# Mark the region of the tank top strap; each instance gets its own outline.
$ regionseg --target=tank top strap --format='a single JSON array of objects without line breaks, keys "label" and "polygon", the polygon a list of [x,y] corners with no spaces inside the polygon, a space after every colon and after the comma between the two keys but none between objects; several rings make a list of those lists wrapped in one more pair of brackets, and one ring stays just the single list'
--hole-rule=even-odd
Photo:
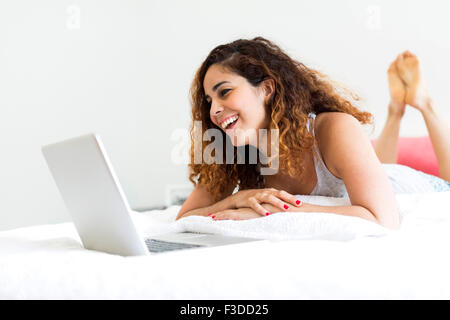
[{"label": "tank top strap", "polygon": [[313,149],[312,147],[313,155],[313,159],[316,170],[317,173],[317,165],[318,159],[322,158],[321,157],[318,148],[317,142],[315,137],[314,126],[316,115],[317,114],[311,113],[308,116],[307,129],[312,133],[314,140]]},{"label": "tank top strap", "polygon": [[311,193],[311,195],[316,195],[341,196],[346,194],[346,190],[342,180],[336,177],[329,171],[324,162],[320,153],[317,142],[315,138],[314,125],[316,114],[310,116],[308,123],[308,129],[312,133],[314,138],[313,153],[313,160],[317,178],[317,182],[315,187]]}]

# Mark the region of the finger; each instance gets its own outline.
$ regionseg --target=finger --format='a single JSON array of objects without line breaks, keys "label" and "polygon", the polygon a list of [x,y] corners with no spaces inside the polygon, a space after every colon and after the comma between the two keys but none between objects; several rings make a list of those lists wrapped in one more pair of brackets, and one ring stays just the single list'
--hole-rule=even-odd
[{"label": "finger", "polygon": [[273,193],[263,192],[259,194],[258,193],[258,198],[259,202],[262,202],[272,204],[272,205],[281,209],[281,211],[286,211],[289,209],[289,205],[285,202],[278,198],[280,195],[280,191],[276,190],[271,192]]},{"label": "finger", "polygon": [[289,209],[289,206],[281,200],[275,196],[274,195],[274,194],[278,195],[279,191],[275,190],[276,191],[271,191],[271,193],[267,192],[262,192],[256,195],[256,197],[259,203],[267,203],[279,208],[283,211]]},{"label": "finger", "polygon": [[277,192],[276,196],[281,199],[288,203],[296,206],[299,207],[302,205],[302,201],[298,199],[293,195],[283,190],[281,190]]},{"label": "finger", "polygon": [[222,215],[223,211],[221,211],[217,212],[208,214],[208,217],[214,220],[215,220]]},{"label": "finger", "polygon": [[271,204],[278,208],[282,211],[286,211],[289,209],[289,205],[285,202],[273,195],[268,195],[270,196],[267,196],[265,201],[264,202]]},{"label": "finger", "polygon": [[220,213],[215,213],[217,214],[213,214],[211,217],[212,220],[223,220],[224,218],[224,214]]},{"label": "finger", "polygon": [[226,220],[231,219],[232,213],[230,210],[224,210],[211,215],[211,218],[214,220]]},{"label": "finger", "polygon": [[271,213],[262,206],[261,205],[256,198],[252,197],[248,199],[251,207],[254,211],[262,216],[266,216],[270,214]]}]

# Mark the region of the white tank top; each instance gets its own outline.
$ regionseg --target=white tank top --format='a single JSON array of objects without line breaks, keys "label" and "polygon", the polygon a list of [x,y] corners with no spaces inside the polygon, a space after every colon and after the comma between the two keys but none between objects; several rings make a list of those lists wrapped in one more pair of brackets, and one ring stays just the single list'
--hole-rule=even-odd
[{"label": "white tank top", "polygon": [[[382,164],[383,168],[387,174],[392,184],[395,193],[411,193],[432,192],[436,192],[431,181],[438,179],[437,177],[430,175],[403,165],[395,164]],[[317,176],[317,183],[310,195],[316,195],[334,197],[349,197],[343,180],[335,176],[329,171],[324,162],[316,142],[315,142],[313,147],[314,151],[313,154],[314,164]],[[310,118],[307,124],[308,130],[311,130],[314,137],[314,122],[316,115],[311,113],[309,116]]]}]

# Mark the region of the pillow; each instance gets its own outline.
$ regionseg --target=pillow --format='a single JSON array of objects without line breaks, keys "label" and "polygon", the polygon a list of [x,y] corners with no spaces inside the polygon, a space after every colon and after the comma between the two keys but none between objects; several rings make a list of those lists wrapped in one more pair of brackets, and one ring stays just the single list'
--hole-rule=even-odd
[{"label": "pillow", "polygon": [[[398,143],[398,147],[397,164],[405,165],[417,170],[439,177],[439,173],[438,162],[429,136],[423,136],[419,137],[400,137]],[[376,140],[371,140],[373,147],[375,144]]]}]

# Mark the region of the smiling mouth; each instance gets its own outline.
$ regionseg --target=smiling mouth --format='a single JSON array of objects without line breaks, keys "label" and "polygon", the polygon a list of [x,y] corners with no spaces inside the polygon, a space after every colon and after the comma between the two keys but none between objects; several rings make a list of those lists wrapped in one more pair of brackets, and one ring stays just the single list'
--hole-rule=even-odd
[{"label": "smiling mouth", "polygon": [[228,125],[227,126],[225,129],[227,131],[234,129],[234,128],[239,120],[239,118],[237,119],[233,122]]},{"label": "smiling mouth", "polygon": [[236,115],[229,118],[221,124],[221,128],[224,130],[228,129],[234,126],[237,121],[238,121],[239,117],[240,116]]}]

